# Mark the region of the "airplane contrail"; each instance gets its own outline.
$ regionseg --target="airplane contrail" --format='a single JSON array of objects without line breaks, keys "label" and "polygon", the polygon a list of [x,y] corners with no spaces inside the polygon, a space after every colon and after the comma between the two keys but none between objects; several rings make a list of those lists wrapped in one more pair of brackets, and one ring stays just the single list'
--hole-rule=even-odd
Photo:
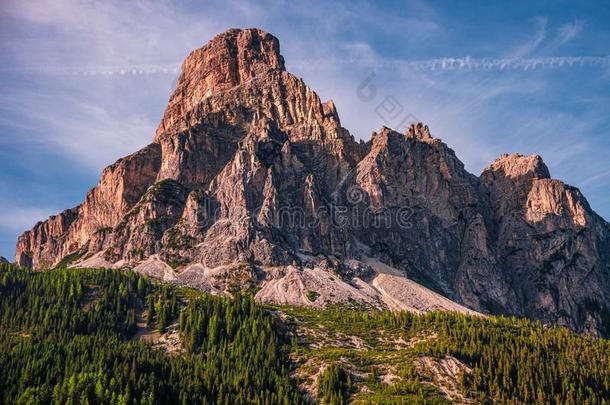
[{"label": "airplane contrail", "polygon": [[[475,58],[468,56],[464,57],[450,57],[422,60],[402,60],[384,59],[380,60],[351,58],[322,58],[297,60],[295,64],[290,62],[289,66],[302,70],[319,70],[329,66],[348,65],[358,65],[373,68],[385,68],[389,67],[413,69],[419,71],[480,71],[529,70],[579,67],[610,66],[610,56],[601,57],[585,56],[572,56],[525,58]],[[51,67],[47,66],[14,68],[8,67],[0,68],[0,72],[5,71],[17,72],[15,71],[34,72],[49,74],[63,74],[85,76],[130,76],[157,74],[170,74],[174,75],[180,73],[180,63],[171,63],[169,64],[137,64],[105,66],[79,66]]]},{"label": "airplane contrail", "polygon": [[515,70],[545,69],[569,67],[600,66],[610,66],[610,57],[569,56],[567,57],[516,58],[473,58],[469,57],[457,58],[443,58],[415,61],[393,61],[387,62],[391,65],[410,67],[417,70],[427,70],[431,71],[438,70],[506,70],[510,69]]},{"label": "airplane contrail", "polygon": [[349,58],[327,58],[299,60],[296,64],[289,64],[304,70],[317,70],[332,65],[358,65],[370,68],[405,68],[420,71],[457,71],[461,70],[474,71],[485,70],[489,71],[520,70],[550,69],[557,68],[605,66],[610,66],[610,56],[603,57],[581,56],[544,57],[534,58],[475,58],[468,56],[464,57],[450,57],[422,60],[404,60],[388,59],[384,60]]}]

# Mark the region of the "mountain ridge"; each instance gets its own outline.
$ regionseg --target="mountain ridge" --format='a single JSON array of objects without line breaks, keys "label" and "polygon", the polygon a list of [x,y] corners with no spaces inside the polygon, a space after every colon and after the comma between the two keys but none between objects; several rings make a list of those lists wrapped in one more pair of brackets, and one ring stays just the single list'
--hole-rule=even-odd
[{"label": "mountain ridge", "polygon": [[[232,282],[205,281],[209,288],[222,283],[221,292],[243,285],[261,286],[284,277],[291,267],[302,274],[305,268],[321,268],[345,278],[349,283],[371,275],[365,259],[373,256],[454,301],[477,311],[525,316],[599,335],[610,334],[610,312],[605,304],[610,296],[610,225],[593,211],[580,191],[552,178],[540,156],[502,155],[478,176],[469,173],[454,152],[421,123],[411,125],[404,135],[384,127],[367,142],[358,142],[341,124],[334,102],[324,102],[300,79],[286,71],[278,39],[260,29],[230,29],[189,55],[151,144],[105,168],[99,184],[88,193],[84,203],[41,222],[18,238],[15,261],[25,267],[51,268],[61,263],[82,266],[145,267],[151,273],[166,275],[191,273],[193,284],[201,283],[208,269],[225,268],[221,275]],[[314,258],[309,265],[302,255]]]}]

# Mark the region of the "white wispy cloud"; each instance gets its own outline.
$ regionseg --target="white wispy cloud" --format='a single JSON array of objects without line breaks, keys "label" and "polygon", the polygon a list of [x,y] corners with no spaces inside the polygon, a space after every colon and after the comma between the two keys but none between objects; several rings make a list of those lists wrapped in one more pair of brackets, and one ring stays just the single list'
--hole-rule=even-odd
[{"label": "white wispy cloud", "polygon": [[579,35],[584,25],[584,23],[580,20],[575,20],[574,22],[565,24],[560,27],[558,31],[558,42],[562,45],[570,41]]},{"label": "white wispy cloud", "polygon": [[511,58],[518,58],[523,57],[531,53],[537,49],[543,42],[547,37],[547,17],[538,17],[534,19],[535,33],[529,40],[524,43],[519,45],[510,55]]}]

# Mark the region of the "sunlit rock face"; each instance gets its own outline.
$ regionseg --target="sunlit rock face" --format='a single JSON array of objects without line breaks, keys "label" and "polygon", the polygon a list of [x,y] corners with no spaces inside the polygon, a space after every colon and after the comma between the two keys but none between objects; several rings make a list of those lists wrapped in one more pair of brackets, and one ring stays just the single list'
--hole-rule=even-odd
[{"label": "sunlit rock face", "polygon": [[[422,124],[414,124],[403,134],[384,127],[367,143],[357,142],[341,124],[335,103],[323,101],[297,77],[286,71],[278,39],[258,29],[231,30],[219,35],[186,58],[176,87],[150,145],[106,168],[98,185],[90,191],[82,204],[39,223],[18,238],[16,260],[20,265],[41,269],[67,263],[145,269],[153,275],[161,264],[163,277],[172,279],[182,274],[189,285],[210,285],[211,269],[230,269],[236,275],[248,274],[248,282],[263,284],[289,277],[303,291],[306,280],[327,280],[324,271],[336,273],[343,281],[328,278],[350,298],[364,296],[373,303],[374,292],[351,291],[353,280],[365,279],[374,271],[364,263],[373,257],[452,300],[478,311],[526,316],[596,334],[609,334],[610,262],[610,226],[593,211],[578,190],[552,178],[540,156],[503,155],[478,177],[467,172],[455,153]],[[279,287],[290,283],[278,282],[276,290],[265,289],[265,296],[277,296]],[[313,261],[310,273],[300,273]],[[298,298],[307,303],[304,293]]]}]

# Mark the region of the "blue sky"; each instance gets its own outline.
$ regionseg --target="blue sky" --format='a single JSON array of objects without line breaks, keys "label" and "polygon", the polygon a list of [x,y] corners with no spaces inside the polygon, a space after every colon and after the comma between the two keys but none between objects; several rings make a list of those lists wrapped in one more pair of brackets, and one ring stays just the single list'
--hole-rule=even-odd
[{"label": "blue sky", "polygon": [[334,99],[343,123],[357,138],[366,139],[381,126],[400,127],[402,122],[416,118],[429,124],[433,134],[448,143],[475,175],[503,152],[540,153],[554,176],[580,188],[598,213],[610,220],[610,2],[529,1],[500,3],[487,1],[323,2],[272,1],[256,3],[233,1],[211,2],[96,2],[69,0],[29,1],[3,0],[0,7],[0,255],[13,258],[16,236],[39,220],[83,201],[86,191],[95,185],[105,166],[149,143],[174,85],[178,67],[189,51],[203,45],[216,34],[230,27],[261,27],[279,38],[288,69],[304,79],[324,99]]}]

